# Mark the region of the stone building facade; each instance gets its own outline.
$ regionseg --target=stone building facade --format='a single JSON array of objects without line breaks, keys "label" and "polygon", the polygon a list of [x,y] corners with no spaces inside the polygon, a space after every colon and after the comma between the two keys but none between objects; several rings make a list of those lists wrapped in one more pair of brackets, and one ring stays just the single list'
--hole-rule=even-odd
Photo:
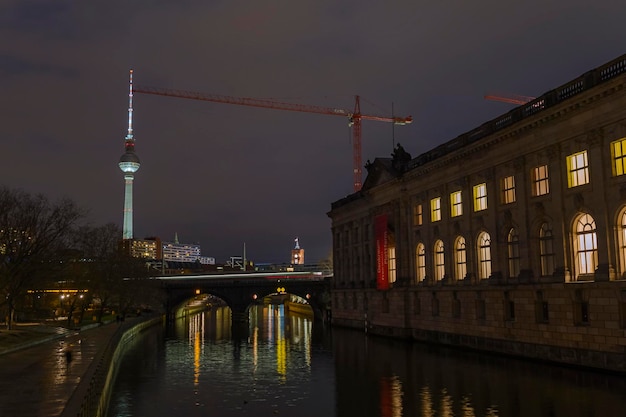
[{"label": "stone building facade", "polygon": [[617,371],[626,373],[626,54],[413,159],[399,146],[389,158],[378,158],[367,166],[368,175],[361,190],[333,203],[329,216],[332,221],[334,272],[332,295],[333,324],[380,334]]}]

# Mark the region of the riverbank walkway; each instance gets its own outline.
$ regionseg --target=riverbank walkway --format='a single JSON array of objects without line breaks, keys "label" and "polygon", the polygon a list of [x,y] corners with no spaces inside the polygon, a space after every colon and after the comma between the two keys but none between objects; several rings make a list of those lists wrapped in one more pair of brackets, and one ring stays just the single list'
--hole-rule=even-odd
[{"label": "riverbank walkway", "polygon": [[80,383],[89,372],[91,366],[113,339],[117,332],[123,332],[142,318],[128,318],[123,322],[106,324],[81,330],[48,329],[45,335],[31,335],[35,330],[16,330],[18,337],[20,333],[30,332],[31,337],[23,337],[22,343],[0,342],[0,417],[41,417],[72,416],[73,412],[65,409],[71,398],[76,393]]}]

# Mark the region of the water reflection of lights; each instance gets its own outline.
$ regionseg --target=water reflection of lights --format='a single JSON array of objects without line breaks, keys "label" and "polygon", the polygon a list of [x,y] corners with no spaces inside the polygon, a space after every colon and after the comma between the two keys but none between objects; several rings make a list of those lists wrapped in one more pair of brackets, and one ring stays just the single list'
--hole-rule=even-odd
[{"label": "water reflection of lights", "polygon": [[[439,402],[439,410],[434,404],[438,401],[433,396],[429,387],[426,386],[421,389],[420,394],[422,413],[423,417],[431,417],[436,415],[444,417],[455,417],[454,408],[454,400],[445,387],[441,390]],[[469,396],[463,396],[461,399],[461,406],[460,408],[462,413],[459,417],[476,417],[475,411]],[[485,417],[500,417],[496,406],[491,406],[486,411]]]},{"label": "water reflection of lights", "polygon": [[454,417],[453,404],[453,400],[452,398],[445,388],[442,390],[441,397],[441,416],[444,417]]},{"label": "water reflection of lights", "polygon": [[310,370],[311,362],[311,346],[312,320],[298,315],[287,314],[284,305],[271,305],[251,307],[250,312],[250,342],[252,350],[252,359],[255,371],[257,369],[259,356],[258,352],[260,336],[275,346],[276,370],[281,382],[286,382],[288,367],[295,360],[291,356],[291,352],[301,350],[295,347],[301,348],[305,363],[305,367]]},{"label": "water reflection of lights", "polygon": [[498,417],[499,415],[498,410],[496,406],[490,406],[487,410],[487,412],[486,417]]},{"label": "water reflection of lights", "polygon": [[56,369],[54,373],[54,385],[61,385],[67,382],[69,372],[70,362],[68,362],[64,354],[64,348],[61,344],[62,347],[58,349],[56,357]]},{"label": "water reflection of lights", "polygon": [[270,310],[273,310],[273,320],[271,320],[274,324],[274,338],[276,349],[276,368],[277,372],[280,377],[281,382],[285,382],[286,378],[287,362],[287,343],[285,339],[285,323],[284,316],[285,314],[284,305],[280,305],[276,306],[272,305]]},{"label": "water reflection of lights", "polygon": [[297,345],[302,344],[303,345],[305,362],[306,362],[306,367],[310,369],[311,365],[311,342],[312,324],[312,320],[308,320],[301,316],[293,315],[290,318],[292,339],[292,343]]},{"label": "water reflection of lights", "polygon": [[[312,330],[313,322],[312,317],[289,313],[282,305],[250,306],[249,315],[250,324],[247,342],[248,349],[242,349],[242,359],[245,363],[245,353],[249,354],[248,359],[254,373],[269,365],[274,369],[279,381],[283,384],[287,380],[290,368],[310,371],[312,351]],[[187,338],[193,360],[193,375],[194,385],[199,386],[203,369],[202,364],[205,346],[208,340],[216,341],[229,339],[231,334],[231,323],[230,309],[226,307],[219,307],[207,312],[190,316],[186,324],[188,329]],[[273,361],[269,363],[262,363],[265,354],[261,351],[267,343],[273,346]]]},{"label": "water reflection of lights", "polygon": [[254,367],[253,372],[257,370],[258,364],[258,338],[259,336],[258,327],[255,326],[253,330],[252,337],[251,336],[252,345],[253,365]]},{"label": "water reflection of lights", "polygon": [[194,386],[199,385],[201,351],[204,344],[205,318],[205,314],[197,314],[193,316],[189,322],[189,339],[190,343],[193,347],[194,361]]},{"label": "water reflection of lights", "polygon": [[430,390],[428,386],[422,388],[420,395],[421,402],[423,415],[425,417],[430,417],[435,415],[435,412],[433,408],[432,397]]},{"label": "water reflection of lights", "polygon": [[284,337],[280,337],[277,341],[276,346],[276,360],[277,372],[280,376],[281,382],[285,382],[287,373],[287,344]]},{"label": "water reflection of lights", "polygon": [[390,377],[383,377],[380,381],[380,393],[381,415],[383,417],[401,417],[403,409],[402,406],[403,391],[402,384],[398,376],[392,376]]},{"label": "water reflection of lights", "polygon": [[463,417],[474,417],[475,415],[473,407],[472,407],[470,398],[466,396],[463,396],[461,400],[461,408],[463,413]]}]

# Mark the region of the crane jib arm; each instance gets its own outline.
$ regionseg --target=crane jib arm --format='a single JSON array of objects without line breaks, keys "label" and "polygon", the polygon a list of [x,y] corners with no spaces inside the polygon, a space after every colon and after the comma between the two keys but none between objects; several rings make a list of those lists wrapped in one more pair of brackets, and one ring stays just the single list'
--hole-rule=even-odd
[{"label": "crane jib arm", "polygon": [[412,123],[412,117],[390,117],[361,114],[360,109],[359,95],[355,96],[355,108],[353,112],[343,109],[310,105],[297,104],[271,100],[240,97],[235,97],[179,90],[149,87],[133,87],[133,93],[139,93],[170,97],[246,106],[292,111],[349,117],[349,125],[353,127],[353,159],[354,191],[360,191],[362,184],[361,179],[362,175],[361,152],[361,120],[367,120],[388,122],[400,125],[404,125]]},{"label": "crane jib arm", "polygon": [[137,93],[157,95],[171,97],[197,100],[238,105],[294,111],[351,117],[352,113],[342,109],[293,103],[283,102],[266,99],[261,99],[242,97],[236,97],[202,93],[190,91],[167,89],[148,87],[136,87],[132,90]]},{"label": "crane jib arm", "polygon": [[242,97],[236,97],[202,93],[190,91],[148,87],[133,87],[133,93],[157,95],[171,97],[213,102],[273,109],[341,116],[347,117],[351,119],[356,119],[389,122],[400,125],[408,124],[412,122],[412,117],[388,117],[362,114],[358,114],[344,109],[284,102],[265,99],[261,99]]}]

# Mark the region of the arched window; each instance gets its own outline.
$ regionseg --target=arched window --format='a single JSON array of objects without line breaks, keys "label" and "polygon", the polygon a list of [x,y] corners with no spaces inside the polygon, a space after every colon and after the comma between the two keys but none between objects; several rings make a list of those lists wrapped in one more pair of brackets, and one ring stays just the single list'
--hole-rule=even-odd
[{"label": "arched window", "polygon": [[444,245],[442,240],[437,240],[434,245],[434,264],[435,280],[439,281],[444,278],[445,274],[445,264],[444,249]]},{"label": "arched window", "polygon": [[422,282],[426,275],[425,252],[425,247],[423,243],[418,243],[416,250],[416,274],[417,282]]},{"label": "arched window", "polygon": [[508,261],[509,277],[513,278],[519,276],[520,270],[519,238],[518,232],[515,228],[511,228],[509,232],[507,237],[508,255]]},{"label": "arched window", "polygon": [[592,216],[588,214],[584,214],[579,216],[575,223],[575,234],[576,238],[575,242],[576,264],[576,279],[585,275],[592,275],[595,271],[598,262],[597,255],[597,239],[595,222]]},{"label": "arched window", "polygon": [[464,237],[458,236],[455,242],[454,250],[455,272],[455,280],[463,280],[467,273],[467,266],[466,245]]},{"label": "arched window", "polygon": [[555,270],[555,257],[553,247],[553,237],[552,226],[550,223],[544,222],[541,226],[539,234],[540,257],[541,273],[542,276],[552,276]]},{"label": "arched window", "polygon": [[490,235],[486,232],[481,232],[479,235],[477,240],[478,244],[478,252],[479,268],[478,272],[479,276],[479,279],[488,279],[491,275],[491,257],[490,242],[491,244]]},{"label": "arched window", "polygon": [[621,269],[620,274],[621,278],[624,278],[626,275],[626,209],[624,209],[619,217],[618,234],[619,232],[618,240],[620,248],[620,265]]}]

